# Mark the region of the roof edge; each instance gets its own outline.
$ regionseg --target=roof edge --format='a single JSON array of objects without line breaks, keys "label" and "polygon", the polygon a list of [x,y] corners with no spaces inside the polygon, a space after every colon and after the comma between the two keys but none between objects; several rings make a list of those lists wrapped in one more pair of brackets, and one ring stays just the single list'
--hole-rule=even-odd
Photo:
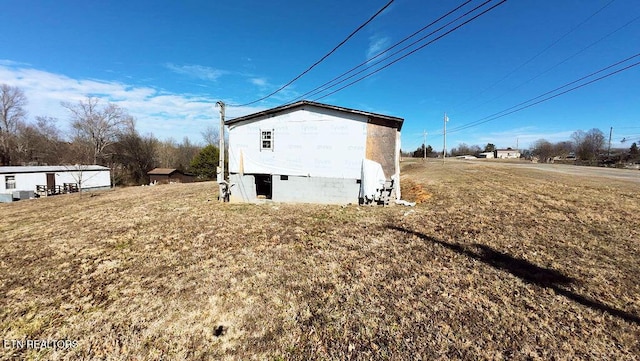
[{"label": "roof edge", "polygon": [[302,100],[297,102],[287,104],[277,107],[239,117],[225,122],[226,125],[231,125],[264,116],[277,113],[307,105],[344,112],[363,115],[369,117],[373,117],[393,121],[399,124],[398,130],[402,127],[404,120],[403,118],[365,111],[332,105],[305,100]]}]

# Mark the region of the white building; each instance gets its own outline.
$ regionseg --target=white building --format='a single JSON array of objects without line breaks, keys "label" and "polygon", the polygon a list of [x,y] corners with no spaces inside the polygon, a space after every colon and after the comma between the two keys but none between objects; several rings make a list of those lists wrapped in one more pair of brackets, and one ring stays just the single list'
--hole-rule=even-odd
[{"label": "white building", "polygon": [[357,203],[360,197],[364,159],[379,163],[387,181],[394,179],[393,197],[399,198],[400,152],[400,135],[403,119],[395,117],[307,101],[294,103],[234,119],[226,123],[229,127],[229,180],[232,185],[230,201],[253,202],[260,198],[271,199],[280,202],[294,202],[340,204]]},{"label": "white building", "polygon": [[494,150],[494,157],[500,159],[516,159],[520,158],[521,154],[519,150],[508,148],[506,149],[498,149]]},{"label": "white building", "polygon": [[494,158],[494,152],[483,152],[478,155],[478,158],[482,158],[489,159]]},{"label": "white building", "polygon": [[75,165],[71,166],[6,166],[0,167],[0,195],[3,195],[2,199],[6,201],[12,199],[7,195],[12,195],[16,198],[22,198],[14,196],[20,192],[36,192],[39,185],[45,189],[56,192],[67,184],[81,185],[83,190],[91,190],[106,189],[110,188],[111,184],[110,170],[106,167],[95,165]]}]

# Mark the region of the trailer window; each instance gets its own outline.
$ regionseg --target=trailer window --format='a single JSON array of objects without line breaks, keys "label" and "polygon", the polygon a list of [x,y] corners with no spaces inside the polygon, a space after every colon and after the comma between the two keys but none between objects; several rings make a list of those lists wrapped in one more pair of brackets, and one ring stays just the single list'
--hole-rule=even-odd
[{"label": "trailer window", "polygon": [[15,176],[5,176],[5,189],[15,189],[16,187]]}]

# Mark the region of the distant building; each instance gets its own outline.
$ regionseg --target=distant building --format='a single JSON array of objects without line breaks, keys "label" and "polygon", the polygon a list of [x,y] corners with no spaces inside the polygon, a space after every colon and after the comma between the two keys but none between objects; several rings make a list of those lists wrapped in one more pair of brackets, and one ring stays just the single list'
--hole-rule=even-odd
[{"label": "distant building", "polygon": [[391,196],[399,199],[400,151],[400,132],[403,122],[402,118],[308,101],[302,101],[234,119],[226,123],[229,127],[229,180],[231,184],[231,202],[254,202],[262,198],[280,202],[343,204],[358,203],[363,194],[368,194],[369,184],[390,183],[393,176],[393,189]]},{"label": "distant building", "polygon": [[176,169],[168,168],[156,168],[146,173],[149,175],[151,183],[162,183],[166,184],[171,183],[189,183],[194,182],[195,178],[193,174],[183,172]]},{"label": "distant building", "polygon": [[109,168],[97,165],[70,165],[68,166],[6,166],[0,167],[0,193],[5,201],[11,201],[11,198],[22,199],[24,194],[31,195],[38,193],[41,195],[47,195],[63,193],[72,189],[76,191],[79,186],[84,190],[110,189],[111,185],[111,176]]},{"label": "distant building", "polygon": [[480,153],[477,158],[494,158],[494,152],[482,152],[484,153]]},{"label": "distant building", "polygon": [[494,150],[494,158],[503,159],[516,159],[520,158],[521,154],[518,150],[510,149],[512,148],[508,148],[506,149],[498,149]]}]

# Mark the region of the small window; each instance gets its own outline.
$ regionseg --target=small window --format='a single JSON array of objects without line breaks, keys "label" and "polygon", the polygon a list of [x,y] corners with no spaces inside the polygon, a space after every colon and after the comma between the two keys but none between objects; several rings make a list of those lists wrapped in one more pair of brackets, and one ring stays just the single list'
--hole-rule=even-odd
[{"label": "small window", "polygon": [[15,176],[5,176],[5,189],[15,189],[16,187]]},{"label": "small window", "polygon": [[280,175],[280,180],[287,180],[289,179],[288,175]]},{"label": "small window", "polygon": [[273,150],[273,130],[261,130],[261,140],[260,138],[261,144],[261,150]]}]

